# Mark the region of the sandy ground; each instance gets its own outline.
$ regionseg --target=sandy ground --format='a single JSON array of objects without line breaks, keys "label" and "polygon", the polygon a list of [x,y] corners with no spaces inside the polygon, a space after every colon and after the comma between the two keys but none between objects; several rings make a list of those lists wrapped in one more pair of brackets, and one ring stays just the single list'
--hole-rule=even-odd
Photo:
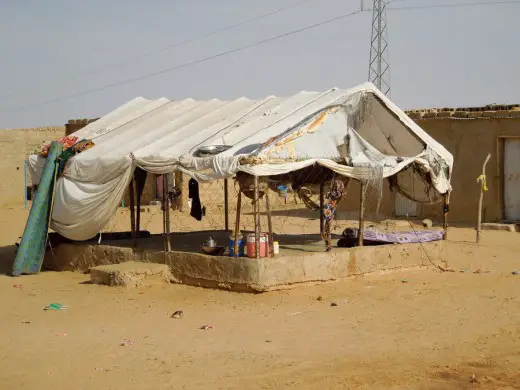
[{"label": "sandy ground", "polygon": [[[48,272],[17,278],[0,275],[3,303],[0,312],[0,389],[7,389],[328,389],[366,388],[375,389],[508,389],[520,389],[520,278],[510,272],[520,269],[518,234],[486,231],[481,246],[471,243],[475,232],[466,228],[451,228],[450,233],[449,263],[457,272],[443,273],[433,268],[354,278],[335,283],[259,295],[238,294],[176,285],[166,285],[128,290],[88,284],[88,274]],[[13,256],[12,244],[23,230],[25,213],[19,210],[1,210],[0,214],[2,270],[8,269]],[[70,306],[64,311],[43,311],[44,306],[56,302]],[[173,319],[169,316],[176,310],[184,310],[184,319]],[[200,330],[201,325],[215,325],[212,330]],[[120,346],[124,339],[133,341],[132,345]]]}]

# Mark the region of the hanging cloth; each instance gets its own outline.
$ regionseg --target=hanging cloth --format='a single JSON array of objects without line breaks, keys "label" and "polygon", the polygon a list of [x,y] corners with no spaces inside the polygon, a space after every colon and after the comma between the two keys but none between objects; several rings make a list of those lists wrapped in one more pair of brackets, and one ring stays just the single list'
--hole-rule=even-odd
[{"label": "hanging cloth", "polygon": [[189,192],[189,197],[191,200],[191,208],[190,215],[197,220],[200,221],[202,220],[203,212],[201,205],[199,193],[199,183],[193,178],[189,180],[188,186]]},{"label": "hanging cloth", "polygon": [[332,246],[331,229],[332,223],[336,215],[336,210],[337,204],[341,199],[343,195],[345,187],[343,181],[339,180],[333,178],[331,182],[329,190],[327,194],[323,212],[325,221],[324,222],[324,227],[322,235],[322,239],[325,241],[326,251],[328,252],[332,251]]}]

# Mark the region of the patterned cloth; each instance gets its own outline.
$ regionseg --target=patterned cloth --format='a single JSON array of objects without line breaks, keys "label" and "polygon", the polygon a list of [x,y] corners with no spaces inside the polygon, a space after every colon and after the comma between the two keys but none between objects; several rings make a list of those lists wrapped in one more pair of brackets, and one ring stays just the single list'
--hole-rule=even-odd
[{"label": "patterned cloth", "polygon": [[91,148],[95,145],[93,141],[87,140],[81,140],[72,146],[65,149],[62,152],[57,158],[59,163],[58,172],[58,176],[62,175],[65,169],[65,167],[69,159],[75,156],[75,155]]},{"label": "patterned cloth", "polygon": [[[61,138],[56,141],[62,145],[63,150],[67,149],[72,146],[77,142],[78,138],[79,137],[73,136],[66,136]],[[49,143],[36,150],[35,153],[45,157],[47,157],[49,150],[51,146],[51,143]]]},{"label": "patterned cloth", "polygon": [[77,154],[87,150],[91,148],[95,145],[93,141],[89,140],[81,140],[72,146],[72,150]]},{"label": "patterned cloth", "polygon": [[[363,230],[363,244],[368,246],[370,245],[393,244],[401,244],[429,242],[438,241],[443,239],[443,230],[421,230],[413,231],[391,232],[381,232],[374,228],[368,228]],[[343,231],[342,238],[337,242],[338,247],[354,247],[358,245],[359,229],[357,228],[348,228]]]},{"label": "patterned cloth", "polygon": [[328,192],[326,198],[323,211],[324,217],[324,228],[322,234],[322,238],[325,242],[326,250],[328,252],[332,251],[331,226],[334,219],[336,215],[336,208],[338,203],[341,199],[343,195],[345,188],[343,181],[335,179],[333,179]]}]

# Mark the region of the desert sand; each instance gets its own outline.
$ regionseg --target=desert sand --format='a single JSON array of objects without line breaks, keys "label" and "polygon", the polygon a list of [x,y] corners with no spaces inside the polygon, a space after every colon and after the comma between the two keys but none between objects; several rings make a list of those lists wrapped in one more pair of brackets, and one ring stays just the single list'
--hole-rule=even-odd
[{"label": "desert sand", "polygon": [[[27,212],[16,209],[0,210],[2,271],[0,286],[4,300],[0,312],[0,389],[300,389],[511,389],[520,388],[520,276],[511,273],[520,269],[520,244],[518,233],[484,231],[481,245],[474,244],[475,232],[469,228],[450,228],[448,261],[454,272],[442,272],[434,267],[359,277],[332,283],[258,295],[242,294],[177,285],[156,285],[135,289],[114,288],[89,284],[89,275],[69,272],[44,272],[38,275],[15,278],[7,276],[14,254],[13,244],[22,233]],[[127,216],[123,213],[111,222],[114,229],[127,226]],[[145,221],[145,228],[161,226],[160,214]],[[69,307],[60,311],[43,311],[50,303],[60,303]],[[171,313],[183,310],[183,319],[171,318]],[[199,329],[205,325],[213,325],[209,330]]]}]

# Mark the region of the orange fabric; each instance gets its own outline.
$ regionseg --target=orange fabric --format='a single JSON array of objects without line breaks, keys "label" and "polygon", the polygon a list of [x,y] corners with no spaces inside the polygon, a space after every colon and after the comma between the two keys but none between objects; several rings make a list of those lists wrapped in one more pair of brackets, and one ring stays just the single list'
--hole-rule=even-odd
[{"label": "orange fabric", "polygon": [[[77,142],[78,138],[79,137],[73,136],[65,136],[55,141],[61,143],[63,146],[63,150],[64,150],[72,146]],[[50,147],[50,143],[44,146],[40,152],[41,157],[42,156],[47,157]]]}]

